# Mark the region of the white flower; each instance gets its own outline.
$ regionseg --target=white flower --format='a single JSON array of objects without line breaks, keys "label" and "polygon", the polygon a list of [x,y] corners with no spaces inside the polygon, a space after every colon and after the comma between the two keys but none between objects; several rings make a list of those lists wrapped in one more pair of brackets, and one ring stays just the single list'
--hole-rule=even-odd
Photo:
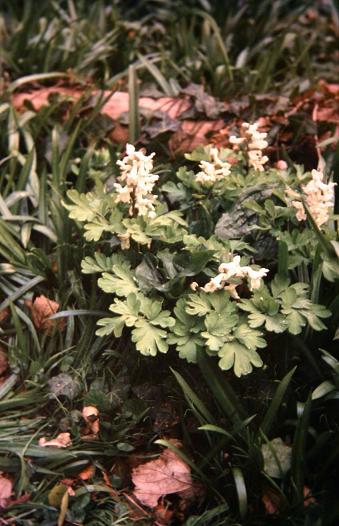
[{"label": "white flower", "polygon": [[225,290],[229,292],[230,296],[234,299],[240,299],[240,296],[239,296],[237,291],[236,288],[239,284],[230,284],[226,286],[225,285],[224,290]]},{"label": "white flower", "polygon": [[242,125],[242,137],[238,138],[234,136],[229,137],[230,143],[234,145],[237,150],[239,145],[244,144],[248,159],[248,165],[259,171],[264,171],[264,165],[269,161],[268,157],[263,155],[262,151],[268,146],[268,142],[266,141],[267,133],[258,131],[258,124],[256,123],[251,124],[244,122]]},{"label": "white flower", "polygon": [[194,291],[196,291],[199,287],[198,283],[197,282],[193,282],[190,284],[190,288]]},{"label": "white flower", "polygon": [[241,138],[234,136],[230,136],[229,140],[231,144],[238,145],[239,145],[245,142],[245,137],[239,137]]},{"label": "white flower", "polygon": [[219,273],[214,277],[203,287],[201,287],[195,282],[191,284],[191,288],[195,291],[200,288],[202,290],[208,293],[212,293],[218,290],[227,290],[233,299],[240,299],[236,288],[242,283],[226,283],[235,278],[240,279],[246,278],[251,291],[260,288],[262,279],[270,270],[263,268],[256,270],[249,266],[241,266],[240,261],[241,259],[239,255],[236,255],[231,262],[220,264],[218,269]]},{"label": "white flower", "polygon": [[304,221],[308,218],[307,217],[304,206],[303,206],[302,202],[294,200],[294,201],[291,202],[292,206],[296,209],[296,217],[298,221]]},{"label": "white flower", "polygon": [[219,271],[220,272],[225,274],[225,279],[227,280],[232,277],[243,277],[243,271],[241,266],[240,265],[240,256],[234,256],[233,260],[232,261],[228,263],[224,263],[220,264],[218,269]]},{"label": "white flower", "polygon": [[[138,215],[152,218],[156,216],[154,209],[154,204],[156,201],[156,196],[152,194],[153,187],[159,176],[151,173],[153,166],[153,161],[154,153],[147,156],[144,150],[136,150],[132,144],[126,144],[126,155],[122,160],[118,160],[117,164],[120,168],[121,174],[119,178],[120,182],[113,185],[117,193],[116,202],[129,203],[130,205],[129,212],[131,216],[136,212]],[[125,183],[124,186],[120,183]]]},{"label": "white flower", "polygon": [[303,199],[313,218],[318,227],[320,227],[328,221],[330,212],[334,205],[334,191],[335,183],[330,182],[327,184],[323,182],[324,177],[323,173],[313,169],[311,173],[312,179],[305,185],[301,185],[302,195],[289,188],[287,188],[285,192],[288,197],[293,197],[291,204],[296,210],[296,217],[299,222],[307,219],[305,208],[302,199]]},{"label": "white flower", "polygon": [[263,156],[261,150],[249,150],[248,153],[249,164],[255,169],[259,171],[264,171],[264,167],[263,165],[268,162],[268,158],[267,156]]},{"label": "white flower", "polygon": [[222,161],[219,157],[219,153],[217,148],[211,148],[210,153],[211,161],[200,161],[199,167],[203,170],[196,175],[196,181],[202,184],[212,184],[225,178],[230,174],[230,169],[231,165],[226,161]]},{"label": "white flower", "polygon": [[248,266],[249,267],[242,267],[246,270],[250,291],[260,288],[261,284],[262,278],[266,276],[269,271],[268,269],[264,268],[262,268],[257,271]]},{"label": "white flower", "polygon": [[128,233],[124,234],[122,234],[118,235],[119,240],[121,241],[121,249],[124,250],[128,250],[130,247],[130,234]]}]

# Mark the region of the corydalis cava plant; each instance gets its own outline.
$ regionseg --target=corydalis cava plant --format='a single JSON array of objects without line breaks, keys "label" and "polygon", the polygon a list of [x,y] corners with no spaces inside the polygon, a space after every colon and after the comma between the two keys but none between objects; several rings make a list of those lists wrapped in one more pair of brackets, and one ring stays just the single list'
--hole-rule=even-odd
[{"label": "corydalis cava plant", "polygon": [[313,169],[311,173],[312,179],[305,185],[301,185],[301,193],[289,188],[286,189],[286,193],[287,199],[291,201],[291,205],[296,211],[296,217],[298,221],[307,221],[307,216],[305,206],[309,209],[308,210],[316,224],[319,228],[328,222],[334,205],[334,191],[335,183],[330,182],[326,184],[324,181],[324,174],[321,172]]},{"label": "corydalis cava plant", "polygon": [[258,132],[258,123],[251,124],[244,122],[241,127],[241,137],[231,136],[230,141],[236,151],[239,147],[239,146],[243,148],[247,157],[249,166],[254,168],[256,170],[263,172],[265,168],[263,167],[269,160],[267,156],[263,155],[263,150],[267,149],[268,143],[266,140],[267,132]]},{"label": "corydalis cava plant", "polygon": [[127,203],[129,206],[129,215],[132,216],[136,215],[143,216],[147,218],[155,218],[156,214],[154,204],[156,200],[156,196],[152,193],[154,185],[160,176],[151,173],[153,169],[153,162],[154,152],[147,157],[144,150],[137,151],[133,145],[127,143],[126,150],[126,155],[122,160],[118,160],[117,164],[120,168],[121,174],[119,178],[119,183],[114,184],[115,191],[117,192],[116,203]]},{"label": "corydalis cava plant", "polygon": [[[99,320],[97,334],[103,336],[112,334],[117,338],[123,337],[143,355],[150,356],[176,349],[180,356],[190,362],[195,362],[200,351],[217,358],[221,369],[233,369],[237,376],[247,374],[264,363],[258,351],[267,346],[266,337],[267,332],[299,334],[308,323],[316,331],[324,328],[321,318],[329,316],[325,308],[310,302],[308,286],[302,283],[292,283],[277,276],[268,283],[269,269],[249,264],[252,249],[241,240],[223,241],[213,235],[207,238],[192,232],[191,225],[182,220],[183,211],[177,210],[173,202],[170,210],[161,195],[164,189],[158,176],[152,174],[154,154],[148,155],[128,144],[126,155],[118,164],[120,174],[110,191],[101,184],[87,194],[80,194],[74,190],[67,193],[71,203],[65,204],[73,218],[85,223],[85,238],[96,242],[99,251],[83,260],[82,269],[85,274],[99,273],[98,285],[106,293],[111,294],[110,316]],[[233,175],[237,181],[237,167],[227,161],[216,148],[211,148],[209,160],[200,163],[201,173],[196,176],[202,181],[192,184],[207,185],[209,193]],[[251,135],[251,142],[258,148],[263,147],[264,137]],[[200,194],[192,194],[190,199],[200,199]],[[245,157],[239,151],[239,165]],[[177,195],[183,195],[182,188],[178,187]],[[199,228],[199,215],[194,228]]]},{"label": "corydalis cava plant", "polygon": [[144,150],[136,151],[134,145],[126,144],[126,157],[116,162],[120,170],[120,175],[114,185],[114,191],[107,190],[105,186],[97,182],[95,191],[80,195],[76,190],[70,190],[67,195],[71,203],[63,203],[69,212],[71,218],[85,223],[85,237],[87,241],[99,241],[104,234],[110,234],[116,236],[115,240],[120,242],[122,251],[129,249],[131,240],[140,245],[150,246],[153,239],[165,239],[168,243],[181,241],[186,224],[178,211],[169,211],[165,204],[158,201],[157,196],[152,192],[159,175],[152,174],[154,154],[147,156]]}]

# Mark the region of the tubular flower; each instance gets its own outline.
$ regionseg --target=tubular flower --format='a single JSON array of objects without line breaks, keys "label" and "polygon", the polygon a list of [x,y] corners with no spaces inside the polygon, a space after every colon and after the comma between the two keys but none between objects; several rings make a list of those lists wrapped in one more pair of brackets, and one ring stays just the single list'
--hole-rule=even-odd
[{"label": "tubular flower", "polygon": [[153,166],[153,158],[155,154],[145,155],[144,149],[136,150],[133,145],[127,143],[126,148],[127,155],[121,160],[117,160],[117,164],[120,168],[121,174],[119,178],[120,183],[115,183],[114,187],[117,194],[116,202],[120,202],[130,204],[129,213],[131,216],[135,214],[151,218],[155,218],[154,204],[156,200],[156,196],[152,194],[153,187],[159,176],[151,173]]},{"label": "tubular flower", "polygon": [[264,171],[264,165],[269,160],[267,156],[263,155],[263,150],[268,147],[268,142],[266,141],[267,133],[258,131],[258,123],[250,124],[246,122],[242,124],[241,136],[240,138],[233,136],[230,137],[230,142],[237,149],[240,145],[244,144],[247,154],[249,165],[259,171]]},{"label": "tubular flower", "polygon": [[303,199],[313,218],[318,227],[320,227],[328,221],[330,212],[334,204],[334,189],[335,183],[331,182],[327,184],[323,181],[325,175],[321,172],[313,169],[311,173],[313,178],[305,185],[301,185],[302,195],[289,188],[286,189],[286,193],[287,197],[292,198],[291,205],[296,209],[296,217],[299,222],[307,219],[307,217],[304,205],[301,200]]},{"label": "tubular flower", "polygon": [[219,153],[217,148],[211,148],[210,153],[211,158],[211,162],[205,161],[201,161],[199,165],[202,171],[196,175],[196,181],[202,184],[212,184],[218,181],[222,180],[230,174],[230,169],[231,165],[227,162],[223,161],[219,158]]},{"label": "tubular flower", "polygon": [[[233,260],[228,263],[221,263],[218,269],[220,272],[207,283],[202,288],[195,282],[191,284],[191,288],[195,291],[199,289],[209,293],[219,290],[227,290],[234,299],[239,299],[239,296],[236,287],[243,283],[239,280],[245,279],[247,280],[250,291],[257,289],[261,286],[261,279],[266,276],[269,271],[268,269],[262,268],[256,270],[249,266],[240,266],[240,256],[234,256]],[[239,281],[234,283],[234,279]],[[230,284],[229,282],[233,280]]]}]

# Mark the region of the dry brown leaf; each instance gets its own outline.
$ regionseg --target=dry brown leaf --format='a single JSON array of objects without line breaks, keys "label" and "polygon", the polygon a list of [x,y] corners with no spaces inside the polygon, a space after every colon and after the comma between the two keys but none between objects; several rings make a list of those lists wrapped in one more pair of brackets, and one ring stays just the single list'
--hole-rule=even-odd
[{"label": "dry brown leaf", "polygon": [[9,310],[10,309],[6,308],[0,311],[0,325],[6,320],[9,315]]},{"label": "dry brown leaf", "polygon": [[159,503],[153,511],[154,519],[156,520],[156,524],[159,526],[164,526],[171,523],[173,518],[174,512],[174,511],[170,509],[162,503]]},{"label": "dry brown leaf", "polygon": [[316,502],[316,500],[313,496],[311,490],[308,486],[305,485],[303,489],[304,501],[304,506],[307,507],[312,504]]},{"label": "dry brown leaf", "polygon": [[43,447],[50,446],[50,447],[63,448],[68,447],[72,445],[72,442],[70,437],[70,433],[60,433],[55,439],[49,440],[48,440],[44,437],[40,438],[39,441],[39,446]]},{"label": "dry brown leaf", "polygon": [[99,416],[99,412],[97,408],[93,406],[85,406],[82,411],[82,415],[87,425],[87,429],[85,431],[85,435],[91,435],[95,437],[99,433],[100,427]]},{"label": "dry brown leaf", "polygon": [[193,492],[193,486],[190,468],[174,451],[167,449],[162,452],[158,458],[134,468],[132,472],[132,480],[135,486],[133,493],[138,500],[143,504],[152,508],[157,506],[159,498],[169,494],[178,493],[185,491]]},{"label": "dry brown leaf", "polygon": [[266,512],[268,515],[272,515],[277,514],[279,510],[278,503],[269,495],[265,493],[262,497],[262,501]]},{"label": "dry brown leaf", "polygon": [[13,488],[13,484],[11,480],[2,472],[0,472],[0,508],[5,508],[8,506],[9,502],[12,492]]},{"label": "dry brown leaf", "polygon": [[56,326],[62,331],[65,327],[65,319],[61,318],[56,320],[52,320],[48,319],[51,315],[56,314],[59,309],[60,305],[56,302],[50,299],[43,295],[38,296],[40,297],[35,298],[33,302],[31,301],[26,301],[26,304],[31,310],[32,319],[35,326],[38,330],[43,330],[47,332],[47,333],[51,333]]},{"label": "dry brown leaf", "polygon": [[0,348],[0,376],[7,372],[9,364],[8,361],[7,354],[3,348],[1,346]]},{"label": "dry brown leaf", "polygon": [[87,480],[93,477],[94,473],[95,473],[95,469],[93,465],[90,465],[87,467],[79,473],[78,478],[81,480]]}]

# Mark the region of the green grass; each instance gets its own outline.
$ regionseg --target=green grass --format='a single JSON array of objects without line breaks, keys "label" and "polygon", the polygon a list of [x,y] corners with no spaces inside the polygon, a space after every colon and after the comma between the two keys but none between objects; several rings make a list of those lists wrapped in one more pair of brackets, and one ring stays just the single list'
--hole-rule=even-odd
[{"label": "green grass", "polygon": [[[179,0],[163,1],[116,2],[96,1],[90,7],[86,1],[55,2],[49,0],[38,5],[30,0],[23,3],[11,2],[2,13],[2,44],[0,50],[1,65],[6,78],[13,80],[24,75],[56,71],[69,72],[76,80],[93,81],[103,87],[114,85],[118,79],[126,80],[130,63],[136,65],[140,78],[154,82],[161,91],[172,92],[189,82],[203,83],[212,94],[223,97],[244,95],[283,90],[283,94],[297,93],[319,78],[335,80],[337,76],[335,62],[337,13],[331,1],[316,10],[312,2],[292,2],[287,0],[254,2],[193,1],[185,4]],[[327,66],[332,61],[332,67]]]}]

